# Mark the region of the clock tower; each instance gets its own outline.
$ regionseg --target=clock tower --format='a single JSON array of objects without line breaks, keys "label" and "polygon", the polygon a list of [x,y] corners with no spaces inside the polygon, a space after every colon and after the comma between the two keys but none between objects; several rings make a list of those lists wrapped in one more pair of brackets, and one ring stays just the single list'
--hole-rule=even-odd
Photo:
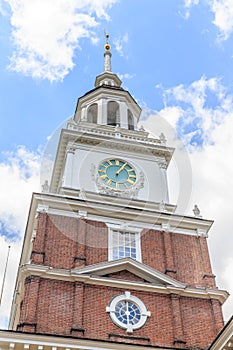
[{"label": "clock tower", "polygon": [[104,57],[104,72],[96,77],[94,88],[78,99],[74,116],[61,132],[50,187],[44,185],[42,193],[33,194],[18,273],[10,320],[10,331],[5,335],[9,340],[1,344],[3,349],[15,348],[19,350],[27,348],[43,350],[68,349],[193,349],[205,349],[212,342],[223,327],[221,306],[229,295],[216,287],[208,253],[207,238],[212,222],[197,216],[176,215],[176,206],[169,203],[167,180],[167,168],[175,150],[168,146],[162,133],[158,139],[153,138],[142,128],[138,129],[137,124],[142,110],[130,93],[121,87],[121,80],[112,72],[110,46],[107,34]]}]

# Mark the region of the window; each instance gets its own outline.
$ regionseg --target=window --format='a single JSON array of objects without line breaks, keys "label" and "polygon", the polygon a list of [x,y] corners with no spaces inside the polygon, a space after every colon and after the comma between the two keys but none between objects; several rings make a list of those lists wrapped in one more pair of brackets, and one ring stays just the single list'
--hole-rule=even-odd
[{"label": "window", "polygon": [[107,105],[107,124],[109,125],[116,126],[117,124],[120,125],[120,120],[119,107],[118,103],[114,101],[109,101]]},{"label": "window", "polygon": [[115,260],[129,257],[133,259],[141,261],[140,246],[140,233],[138,232],[132,232],[123,230],[111,229],[110,228],[109,237],[109,260]]},{"label": "window", "polygon": [[141,328],[147,321],[147,317],[151,315],[150,311],[147,310],[145,304],[138,298],[130,294],[131,293],[126,291],[124,295],[120,295],[116,297],[111,301],[110,305],[106,307],[106,312],[110,313],[110,317],[115,324],[119,327],[125,329],[127,333],[132,333],[133,330]]}]

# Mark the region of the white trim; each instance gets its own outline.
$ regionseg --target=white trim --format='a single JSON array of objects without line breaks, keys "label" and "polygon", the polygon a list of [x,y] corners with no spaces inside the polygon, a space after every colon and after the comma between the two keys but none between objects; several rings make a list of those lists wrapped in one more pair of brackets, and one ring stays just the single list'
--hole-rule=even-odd
[{"label": "white trim", "polygon": [[[228,322],[223,329],[220,334],[212,344],[209,349],[209,350],[213,350],[228,349],[232,348],[233,340],[233,316]],[[227,344],[231,343],[231,345],[230,346]]]},{"label": "white trim", "polygon": [[103,262],[91,265],[85,267],[77,268],[71,270],[78,274],[94,274],[100,276],[104,276],[104,275],[125,270],[126,270],[132,273],[148,282],[156,284],[164,285],[168,285],[180,288],[186,288],[187,285],[178,281],[173,278],[162,273],[161,272],[150,267],[149,266],[130,258],[123,258],[125,259],[114,260],[107,262]]},{"label": "white trim", "polygon": [[[123,350],[127,349],[132,350],[148,350],[148,346],[123,343],[117,343],[98,340],[83,339],[77,338],[57,336],[52,336],[32,334],[8,331],[0,331],[0,348],[3,350],[8,350],[10,344],[15,344],[15,348],[19,350],[23,350],[25,344],[29,344],[31,348],[36,348],[36,346],[42,345],[48,350],[52,350],[55,348],[60,349],[93,350]],[[162,350],[163,348],[155,346],[149,348],[152,350]],[[170,348],[171,350],[175,348]]]},{"label": "white trim", "polygon": [[[91,220],[104,223],[108,226],[112,225],[117,227],[118,224],[123,226],[125,225],[131,228],[129,230],[135,230],[151,229],[161,231],[166,230],[172,233],[182,234],[189,235],[197,236],[208,237],[207,229],[188,229],[177,227],[171,226],[166,222],[159,224],[153,224],[145,223],[137,221],[137,226],[134,226],[130,220],[125,219],[121,219],[111,218],[99,215],[98,216],[90,214],[86,211],[85,211],[87,219]],[[79,212],[75,211],[59,209],[55,209],[47,207],[46,213],[55,215],[59,215],[69,217],[73,217],[80,218]]]},{"label": "white trim", "polygon": [[[26,264],[20,268],[20,274],[21,280],[31,275],[38,276],[42,278],[46,278],[73,282],[78,281],[86,283],[86,284],[103,285],[115,288],[119,288],[135,290],[140,290],[158,293],[169,294],[177,294],[181,296],[191,297],[195,298],[212,299],[219,300],[221,304],[225,302],[229,295],[226,291],[210,288],[193,288],[185,286],[186,287],[179,287],[172,285],[156,285],[151,283],[137,282],[124,280],[120,280],[96,276],[91,275],[87,274],[77,274],[77,270],[69,270],[57,269],[46,266],[38,265],[34,265]],[[19,290],[19,295],[21,292]]]}]

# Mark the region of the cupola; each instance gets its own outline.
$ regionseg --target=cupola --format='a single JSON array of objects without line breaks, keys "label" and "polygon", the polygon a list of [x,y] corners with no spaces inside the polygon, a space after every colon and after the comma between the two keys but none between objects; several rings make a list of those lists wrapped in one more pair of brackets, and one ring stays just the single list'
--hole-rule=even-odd
[{"label": "cupola", "polygon": [[109,35],[105,33],[106,40],[104,56],[104,72],[97,76],[95,82],[95,88],[79,98],[74,118],[77,123],[83,122],[92,124],[93,125],[107,125],[115,127],[118,125],[121,128],[132,130],[136,130],[138,121],[141,113],[141,109],[137,103],[128,91],[124,90],[121,86],[122,83],[120,79],[116,74],[112,73],[111,62],[111,47],[108,41]]}]

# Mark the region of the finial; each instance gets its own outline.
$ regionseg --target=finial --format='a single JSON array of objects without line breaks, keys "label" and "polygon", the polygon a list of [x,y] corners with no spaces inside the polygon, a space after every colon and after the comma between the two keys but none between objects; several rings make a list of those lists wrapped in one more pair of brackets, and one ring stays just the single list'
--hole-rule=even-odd
[{"label": "finial", "polygon": [[195,217],[199,217],[199,218],[203,217],[200,215],[200,210],[196,204],[194,206],[193,212]]},{"label": "finial", "polygon": [[106,43],[104,47],[105,47],[104,60],[104,71],[107,72],[111,72],[111,57],[112,55],[110,51],[111,47],[108,41],[109,37],[109,33],[108,35],[105,31],[104,33],[106,41]]},{"label": "finial", "polygon": [[48,180],[45,180],[44,184],[42,186],[42,192],[49,192],[49,187]]},{"label": "finial", "polygon": [[105,50],[108,51],[112,48],[111,47],[108,41],[109,37],[109,33],[108,35],[104,30],[104,34],[106,39]]}]

